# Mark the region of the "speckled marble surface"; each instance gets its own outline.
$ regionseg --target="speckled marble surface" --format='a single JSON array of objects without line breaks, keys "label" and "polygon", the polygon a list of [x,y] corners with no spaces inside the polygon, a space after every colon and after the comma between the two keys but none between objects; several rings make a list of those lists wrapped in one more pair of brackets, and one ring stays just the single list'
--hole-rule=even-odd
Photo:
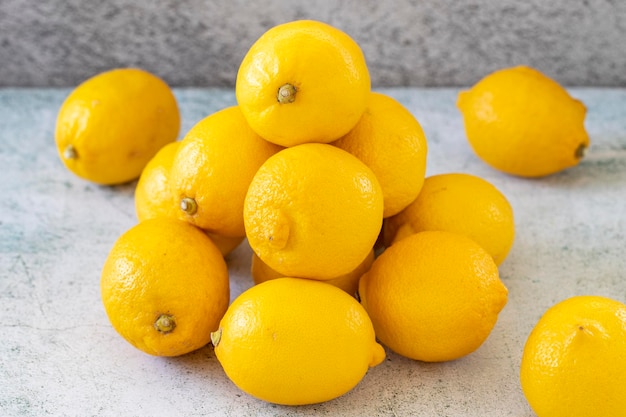
[{"label": "speckled marble surface", "polygon": [[[5,416],[318,416],[399,416],[533,417],[518,384],[519,363],[525,339],[540,315],[557,301],[579,294],[600,294],[626,302],[626,89],[571,89],[572,94],[588,106],[587,126],[592,142],[587,158],[576,168],[536,181],[511,177],[492,170],[476,158],[465,141],[461,118],[455,107],[456,89],[382,89],[405,104],[423,125],[429,142],[428,174],[457,171],[476,174],[489,180],[508,196],[516,216],[517,237],[509,258],[500,266],[501,276],[511,295],[489,339],[473,354],[453,362],[432,365],[409,360],[389,352],[385,363],[371,370],[353,391],[331,402],[303,407],[282,407],[261,402],[244,394],[229,382],[209,346],[179,358],[166,359],[147,356],[122,340],[110,326],[100,301],[99,286],[100,270],[110,248],[119,235],[135,223],[133,200],[134,183],[115,187],[99,187],[77,178],[64,169],[56,154],[53,137],[56,113],[68,90],[0,89],[0,332],[0,415]],[[207,114],[235,102],[232,90],[176,89],[183,117],[182,134]],[[249,272],[251,250],[244,244],[228,257],[233,298],[252,284]]]},{"label": "speckled marble surface", "polygon": [[0,9],[0,86],[72,86],[94,74],[116,66],[138,66],[153,72],[175,86],[233,86],[236,69],[249,46],[267,29],[277,24],[296,19],[317,19],[334,25],[350,34],[361,46],[370,65],[374,84],[378,86],[443,86],[472,84],[485,74],[502,67],[523,64],[535,67],[566,85],[626,86],[626,5],[624,1],[518,0],[397,0],[393,1],[359,0],[266,0],[253,2],[242,0],[165,0],[151,1],[115,0],[1,0]]}]

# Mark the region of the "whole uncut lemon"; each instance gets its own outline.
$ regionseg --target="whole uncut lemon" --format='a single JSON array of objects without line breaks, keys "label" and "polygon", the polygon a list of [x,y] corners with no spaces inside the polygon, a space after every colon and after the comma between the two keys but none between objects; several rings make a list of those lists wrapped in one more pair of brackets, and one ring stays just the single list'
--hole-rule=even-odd
[{"label": "whole uncut lemon", "polygon": [[497,265],[501,264],[509,253],[514,241],[515,227],[512,207],[505,196],[496,187],[486,180],[473,175],[461,173],[446,173],[427,177],[420,193],[416,199],[400,213],[384,221],[384,241],[388,245],[413,233],[429,230],[442,230],[463,234],[473,239],[492,255]]},{"label": "whole uncut lemon", "polygon": [[437,362],[453,360],[469,354],[479,348],[488,337],[497,320],[498,315],[507,302],[507,289],[499,278],[498,269],[492,258],[482,247],[466,236],[446,231],[425,231],[408,236],[389,247],[375,260],[369,271],[362,276],[359,285],[360,298],[373,323],[377,336],[383,344],[399,354],[412,359],[429,362]]},{"label": "whole uncut lemon", "polygon": [[251,127],[265,139],[283,146],[290,146],[310,142],[328,143],[346,134],[358,121],[365,109],[370,91],[370,77],[363,53],[355,41],[341,30],[321,22],[309,20],[298,20],[273,27],[264,33],[249,49],[238,70],[235,89],[237,101]]},{"label": "whole uncut lemon", "polygon": [[526,398],[538,417],[586,417],[590,416],[619,417],[626,415],[626,304],[606,297],[585,295],[571,297],[554,305],[545,312],[529,335],[524,348],[520,369],[521,385]]},{"label": "whole uncut lemon", "polygon": [[271,268],[285,276],[328,280],[353,271],[368,255],[374,246],[382,226],[383,200],[382,190],[373,172],[362,162],[347,152],[328,144],[309,143],[283,149],[268,159],[258,170],[251,183],[245,198],[244,221],[247,239],[254,252]]},{"label": "whole uncut lemon", "polygon": [[73,90],[64,101],[57,116],[55,138],[59,156],[66,167],[76,175],[92,182],[108,185],[127,182],[137,178],[150,159],[166,144],[176,140],[180,127],[180,116],[175,96],[165,82],[151,73],[135,68],[122,68],[101,73],[85,81]]},{"label": "whole uncut lemon", "polygon": [[[174,197],[170,184],[170,171],[173,159],[179,146],[180,142],[173,142],[163,147],[148,163],[140,175],[135,191],[135,207],[138,220],[141,221],[157,217],[163,217],[178,218],[180,209],[179,204]],[[243,241],[244,237],[231,237],[205,231],[224,256],[229,254]]]},{"label": "whole uncut lemon", "polygon": [[289,405],[313,404],[330,400],[347,393],[361,381],[368,369],[381,363],[385,356],[384,348],[376,342],[373,326],[364,309],[355,299],[336,287],[317,281],[293,278],[279,278],[254,286],[235,299],[221,321],[219,330],[212,335],[216,356],[230,379],[243,391],[267,402]]},{"label": "whole uncut lemon", "polygon": [[417,197],[423,184],[426,170],[427,146],[426,138],[418,121],[403,105],[393,98],[384,94],[372,92],[369,98],[368,105],[363,115],[357,124],[349,133],[332,144],[353,154],[371,168],[378,180],[383,191],[384,205],[383,217],[388,217],[398,213]]},{"label": "whole uncut lemon", "polygon": [[523,66],[498,70],[489,74],[470,89],[459,93],[457,105],[463,116],[467,138],[475,153],[490,166],[506,173],[524,177],[540,177],[555,173],[578,164],[589,145],[589,138],[584,125],[586,109],[582,102],[571,97],[567,91],[555,81],[535,69]]},{"label": "whole uncut lemon", "polygon": [[[373,248],[369,254],[357,268],[350,272],[332,279],[326,280],[324,282],[335,286],[343,290],[354,297],[358,289],[358,283],[361,277],[371,266],[375,257]],[[266,264],[253,252],[251,263],[251,273],[254,283],[258,285],[263,282],[273,279],[284,277],[284,275],[272,269]]]},{"label": "whole uncut lemon", "polygon": [[229,299],[229,280],[227,267],[221,253],[207,235],[194,226],[186,222],[165,217],[160,217],[142,221],[127,231],[115,242],[104,264],[101,277],[101,296],[108,317],[115,330],[132,345],[146,353],[159,356],[178,356],[200,348],[209,342],[211,332],[217,330],[219,322],[228,307]]},{"label": "whole uncut lemon", "polygon": [[210,232],[224,236],[237,237],[245,236],[243,213],[244,199],[251,181],[257,170],[270,156],[279,151],[281,147],[266,141],[259,136],[249,127],[238,106],[232,106],[214,113],[201,120],[184,136],[174,157],[170,171],[170,185],[178,209],[178,217]]},{"label": "whole uncut lemon", "polygon": [[170,189],[169,174],[173,159],[175,154],[181,142],[176,141],[168,144],[161,148],[154,157],[150,160],[142,171],[136,186],[134,196],[136,214],[139,221],[161,216],[176,218],[180,209],[177,204]]}]

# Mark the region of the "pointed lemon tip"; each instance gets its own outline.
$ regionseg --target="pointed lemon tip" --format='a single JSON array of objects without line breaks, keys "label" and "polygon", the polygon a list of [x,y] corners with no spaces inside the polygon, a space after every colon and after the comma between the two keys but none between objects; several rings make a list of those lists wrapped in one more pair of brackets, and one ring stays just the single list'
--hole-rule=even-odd
[{"label": "pointed lemon tip", "polygon": [[222,334],[222,328],[219,328],[217,331],[213,332],[210,333],[210,339],[213,346],[216,347],[218,346],[221,340]]},{"label": "pointed lemon tip", "polygon": [[471,91],[469,90],[463,90],[458,93],[457,98],[456,104],[457,108],[461,109],[465,108],[469,99],[469,96]]},{"label": "pointed lemon tip", "polygon": [[271,214],[273,215],[267,217],[268,220],[266,225],[267,229],[267,234],[268,244],[275,249],[281,249],[285,247],[289,238],[290,232],[290,224],[288,216],[281,210],[277,209]]},{"label": "pointed lemon tip", "polygon": [[383,347],[383,346],[376,342],[374,342],[373,353],[372,358],[370,362],[369,367],[374,367],[382,363],[386,356],[386,353]]}]

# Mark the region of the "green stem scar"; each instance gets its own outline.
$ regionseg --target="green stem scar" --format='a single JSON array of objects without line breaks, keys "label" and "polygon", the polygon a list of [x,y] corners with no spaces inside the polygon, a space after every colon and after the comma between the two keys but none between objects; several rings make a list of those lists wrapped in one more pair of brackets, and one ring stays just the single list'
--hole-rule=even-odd
[{"label": "green stem scar", "polygon": [[197,211],[197,205],[196,201],[192,198],[188,197],[185,197],[181,199],[180,206],[181,210],[185,212],[186,214],[190,215],[194,215]]},{"label": "green stem scar", "polygon": [[75,148],[70,144],[65,147],[65,148],[63,152],[63,157],[66,159],[76,159],[78,158],[78,154]]},{"label": "green stem scar", "polygon": [[277,101],[282,104],[286,104],[291,103],[295,101],[297,91],[296,87],[288,83],[281,86],[278,90],[277,97]]},{"label": "green stem scar", "polygon": [[577,159],[581,159],[586,155],[587,147],[585,144],[581,144],[576,148],[575,152],[575,156]]},{"label": "green stem scar", "polygon": [[176,328],[176,323],[173,316],[168,314],[161,314],[157,319],[154,324],[155,329],[161,333],[166,334],[171,332]]},{"label": "green stem scar", "polygon": [[220,342],[222,334],[222,328],[220,328],[216,331],[211,333],[210,335],[211,341],[214,347],[217,347]]}]

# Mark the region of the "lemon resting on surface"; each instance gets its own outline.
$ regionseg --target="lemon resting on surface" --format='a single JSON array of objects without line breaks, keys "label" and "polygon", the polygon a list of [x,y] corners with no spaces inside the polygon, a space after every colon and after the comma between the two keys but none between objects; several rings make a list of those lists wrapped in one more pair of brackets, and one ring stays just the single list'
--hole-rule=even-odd
[{"label": "lemon resting on surface", "polygon": [[319,403],[339,397],[352,389],[362,380],[369,368],[379,364],[385,359],[385,350],[376,341],[371,321],[363,308],[355,299],[336,287],[320,281],[285,277],[266,281],[245,291],[233,301],[220,323],[218,330],[211,335],[216,356],[228,377],[243,391],[255,397],[272,403],[288,405],[299,405]]},{"label": "lemon resting on surface", "polygon": [[523,177],[540,177],[553,174],[578,164],[589,146],[589,137],[584,125],[586,107],[581,101],[571,97],[566,89],[536,69],[524,66],[517,66],[496,71],[486,76],[468,90],[461,91],[458,96],[457,106],[463,117],[467,139],[477,156],[492,167],[506,173]]},{"label": "lemon resting on surface", "polygon": [[57,115],[55,131],[55,140],[59,156],[66,167],[79,177],[99,184],[110,185],[128,182],[139,177],[142,170],[151,158],[165,145],[176,140],[180,129],[180,115],[175,96],[167,84],[155,75],[137,68],[118,68],[95,75],[77,86],[65,99]]}]

